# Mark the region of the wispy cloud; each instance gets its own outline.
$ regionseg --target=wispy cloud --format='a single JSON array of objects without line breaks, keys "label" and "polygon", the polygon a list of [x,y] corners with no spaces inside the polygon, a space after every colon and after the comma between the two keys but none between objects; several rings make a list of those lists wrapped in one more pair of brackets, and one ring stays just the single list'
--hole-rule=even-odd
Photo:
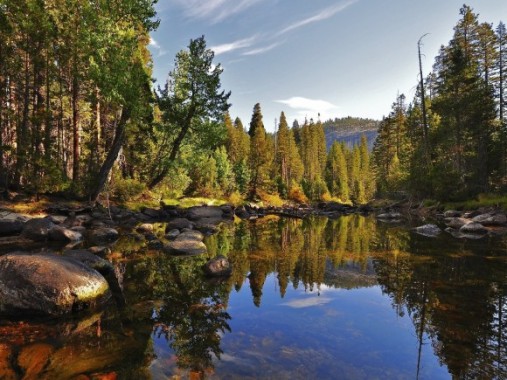
[{"label": "wispy cloud", "polygon": [[241,55],[248,56],[262,54],[271,50],[277,47],[283,43],[283,41],[278,41],[280,42],[276,42],[267,46],[261,47],[246,51]]},{"label": "wispy cloud", "polygon": [[232,16],[243,12],[258,3],[265,0],[183,0],[176,0],[179,6],[183,8],[186,16],[193,19],[201,19],[208,20],[213,23],[218,23]]},{"label": "wispy cloud", "polygon": [[275,100],[275,102],[287,105],[289,107],[294,110],[298,119],[308,118],[316,118],[320,116],[321,119],[325,120],[336,117],[339,113],[340,109],[338,106],[331,103],[325,100],[317,99],[311,99],[303,97],[292,97],[285,100]]},{"label": "wispy cloud", "polygon": [[254,36],[229,43],[213,46],[209,48],[214,51],[215,55],[219,55],[222,54],[236,50],[250,47],[255,41],[258,35],[254,35]]},{"label": "wispy cloud", "polygon": [[337,5],[327,8],[316,14],[312,16],[294,23],[278,32],[277,35],[282,35],[296,29],[300,28],[309,24],[317,22],[328,19],[340,12],[344,10],[358,1],[359,0],[348,0],[350,1],[343,2]]},{"label": "wispy cloud", "polygon": [[288,105],[289,107],[294,109],[311,111],[316,112],[324,112],[334,110],[339,108],[335,105],[327,101],[318,99],[312,99],[301,97],[292,97],[285,100],[276,100],[276,102]]},{"label": "wispy cloud", "polygon": [[158,52],[157,56],[159,56],[159,57],[164,55],[168,52],[167,51],[163,49],[159,43],[152,37],[150,35],[150,39],[149,46],[151,47]]}]

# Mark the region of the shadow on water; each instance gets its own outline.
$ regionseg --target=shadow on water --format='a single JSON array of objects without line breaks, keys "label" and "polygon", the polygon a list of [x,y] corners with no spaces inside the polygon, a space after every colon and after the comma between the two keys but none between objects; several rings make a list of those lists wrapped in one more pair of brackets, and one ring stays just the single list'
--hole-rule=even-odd
[{"label": "shadow on water", "polygon": [[[113,307],[100,313],[62,321],[0,321],[0,378],[15,379],[24,377],[45,379],[90,378],[112,374],[122,379],[156,379],[176,375],[186,378],[267,378],[274,376],[301,378],[307,376],[325,378],[341,373],[343,377],[365,378],[389,376],[396,378],[428,378],[431,372],[442,378],[507,378],[507,342],[504,330],[507,324],[507,243],[501,238],[486,238],[481,241],[458,240],[444,234],[434,239],[418,236],[403,226],[377,223],[373,218],[352,215],[336,219],[312,218],[301,220],[270,217],[253,222],[242,221],[222,228],[219,233],[206,238],[209,255],[194,257],[172,257],[150,249],[142,241],[126,236],[114,246],[109,257],[121,278],[127,307],[121,311]],[[364,338],[382,328],[378,321],[367,320],[364,327],[349,327],[373,310],[380,315],[383,299],[388,300],[387,324],[400,319],[409,321],[409,345],[386,351],[388,343]],[[219,254],[227,256],[233,267],[232,276],[222,280],[209,280],[203,274],[202,267],[207,259]],[[375,361],[407,350],[413,352],[413,360],[404,367],[395,356],[385,369],[374,366]],[[337,342],[352,340],[361,354],[347,361]],[[287,333],[280,326],[269,339],[260,335],[270,330],[263,318],[273,325],[285,321]],[[305,323],[312,321],[312,331],[294,330],[290,323]],[[361,360],[361,355],[377,359]],[[309,298],[313,293],[322,298]]]}]

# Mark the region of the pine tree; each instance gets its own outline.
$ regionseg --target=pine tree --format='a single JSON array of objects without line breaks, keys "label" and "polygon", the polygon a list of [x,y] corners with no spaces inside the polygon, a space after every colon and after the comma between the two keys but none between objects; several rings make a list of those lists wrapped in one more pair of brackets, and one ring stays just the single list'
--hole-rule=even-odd
[{"label": "pine tree", "polygon": [[258,190],[262,188],[267,180],[268,176],[270,161],[270,153],[269,144],[263,124],[260,104],[258,102],[254,107],[254,108],[248,133],[250,137],[250,147],[249,166],[250,172],[249,197],[253,199],[258,195]]},{"label": "pine tree", "polygon": [[285,194],[292,187],[293,183],[297,183],[301,180],[303,168],[299,154],[292,131],[288,127],[285,115],[282,111],[277,134],[277,148],[275,160],[276,168],[276,173],[280,178]]},{"label": "pine tree", "polygon": [[347,164],[344,152],[345,146],[339,142],[335,141],[331,147],[327,158],[325,178],[326,177],[327,186],[332,196],[339,198],[343,202],[349,202],[349,194],[348,177]]}]

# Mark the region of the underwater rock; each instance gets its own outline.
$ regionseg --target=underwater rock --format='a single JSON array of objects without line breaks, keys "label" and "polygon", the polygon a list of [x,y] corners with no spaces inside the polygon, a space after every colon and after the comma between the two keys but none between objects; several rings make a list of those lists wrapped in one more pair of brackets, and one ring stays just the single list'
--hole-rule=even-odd
[{"label": "underwater rock", "polygon": [[215,258],[210,260],[205,264],[204,269],[207,275],[220,277],[221,276],[229,276],[232,272],[232,268],[230,263],[228,259],[224,256],[220,255]]}]

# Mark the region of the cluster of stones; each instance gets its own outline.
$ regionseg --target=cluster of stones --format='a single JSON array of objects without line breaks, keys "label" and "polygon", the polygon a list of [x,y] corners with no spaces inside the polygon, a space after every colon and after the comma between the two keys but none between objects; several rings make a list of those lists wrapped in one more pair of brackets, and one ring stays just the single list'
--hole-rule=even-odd
[{"label": "cluster of stones", "polygon": [[[99,255],[109,251],[107,247],[119,238],[118,229],[135,230],[137,235],[144,236],[149,247],[173,255],[196,255],[208,252],[204,243],[204,236],[217,232],[219,223],[234,220],[234,208],[230,206],[212,207],[194,207],[187,209],[164,206],[158,210],[146,208],[140,213],[113,207],[109,209],[93,209],[89,208],[73,209],[55,206],[48,209],[49,216],[32,218],[7,211],[0,211],[0,252],[4,253],[0,258],[0,313],[6,315],[61,315],[102,305],[114,297],[117,302],[122,302],[120,282],[116,277],[113,265]],[[208,262],[203,270],[211,276],[226,276],[232,272],[226,257],[216,257]],[[155,222],[168,222],[164,238],[159,239],[153,232]],[[53,244],[65,245],[60,255],[47,249]],[[81,243],[88,249],[72,249]]]},{"label": "cluster of stones", "polygon": [[[474,211],[464,212],[452,210],[448,210],[439,216],[443,221],[446,226],[445,231],[456,238],[479,239],[489,234],[497,234],[506,233],[507,217],[503,212],[493,210],[485,211]],[[436,224],[426,224],[415,229],[415,232],[427,236],[436,236],[442,231]]]}]

